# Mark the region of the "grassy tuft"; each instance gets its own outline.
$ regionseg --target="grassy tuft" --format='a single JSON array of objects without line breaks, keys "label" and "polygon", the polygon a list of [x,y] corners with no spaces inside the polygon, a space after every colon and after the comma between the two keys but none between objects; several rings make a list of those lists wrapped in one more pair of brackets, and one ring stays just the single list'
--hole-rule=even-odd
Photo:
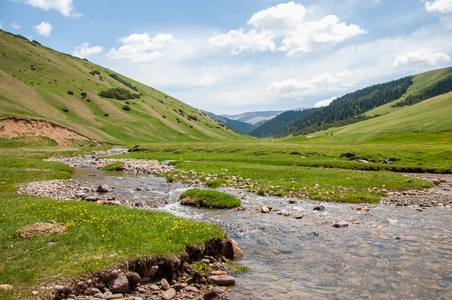
[{"label": "grassy tuft", "polygon": [[212,208],[221,208],[219,209],[228,208],[232,208],[241,206],[241,201],[235,197],[228,194],[215,191],[195,189],[190,189],[181,194],[180,198],[183,205],[189,205],[201,207]]},{"label": "grassy tuft", "polygon": [[98,168],[102,170],[113,171],[122,171],[124,168],[124,163],[122,162],[115,162],[110,164],[109,164],[105,166]]}]

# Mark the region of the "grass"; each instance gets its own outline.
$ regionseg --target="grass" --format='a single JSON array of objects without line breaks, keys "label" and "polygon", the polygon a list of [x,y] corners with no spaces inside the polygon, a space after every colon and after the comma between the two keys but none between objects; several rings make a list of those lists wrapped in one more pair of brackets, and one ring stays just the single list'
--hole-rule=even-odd
[{"label": "grass", "polygon": [[[0,42],[2,46],[2,58],[0,62],[0,69],[6,73],[4,77],[5,85],[13,87],[10,91],[0,95],[0,117],[29,117],[46,119],[86,135],[94,139],[112,143],[132,143],[138,140],[145,142],[160,141],[176,141],[231,139],[250,139],[227,128],[222,124],[206,116],[196,109],[152,88],[121,75],[119,76],[137,88],[140,95],[139,99],[128,100],[131,110],[126,112],[121,108],[127,103],[114,99],[106,99],[97,95],[100,91],[125,86],[109,76],[113,71],[85,60],[61,53],[0,30]],[[197,121],[187,117],[196,115]],[[95,70],[99,71],[97,75],[89,73]]]},{"label": "grass", "polygon": [[109,171],[120,171],[124,169],[124,163],[122,162],[112,162],[114,163],[109,164],[99,168],[99,169]]},{"label": "grass", "polygon": [[[33,196],[14,194],[15,185],[22,182],[70,178],[73,169],[63,164],[42,161],[43,158],[56,155],[71,155],[93,149],[85,148],[49,148],[24,146],[16,141],[0,140],[0,283],[14,285],[14,292],[0,292],[0,299],[28,299],[32,290],[39,290],[39,286],[79,276],[87,272],[95,272],[112,266],[119,262],[134,258],[181,253],[187,245],[201,244],[206,240],[212,238],[223,238],[224,234],[218,226],[187,220],[164,213],[133,209],[125,207],[107,206],[82,201],[62,200],[54,200]],[[54,234],[26,239],[20,237],[16,232],[21,227],[38,222],[49,222],[53,220],[65,224],[68,228],[66,234]]]},{"label": "grass", "polygon": [[240,199],[228,194],[220,192],[208,190],[194,189],[190,189],[181,194],[180,198],[183,205],[190,205],[199,207],[212,208],[217,208],[221,209],[239,207],[242,205]]},{"label": "grass", "polygon": [[[138,147],[135,152],[131,152],[118,156],[139,159],[155,159],[173,164],[179,170],[165,175],[173,180],[189,183],[197,180],[212,186],[224,185],[240,188],[262,195],[290,196],[315,200],[349,202],[378,202],[381,196],[392,190],[422,189],[433,185],[420,179],[407,182],[405,177],[392,171],[413,170],[439,172],[447,171],[452,161],[452,153],[450,145],[361,145],[307,144],[267,141],[263,141],[249,143],[203,143],[155,144]],[[388,158],[396,159],[392,164],[358,162],[359,159],[382,161]],[[353,160],[347,157],[347,152],[355,155]]]}]

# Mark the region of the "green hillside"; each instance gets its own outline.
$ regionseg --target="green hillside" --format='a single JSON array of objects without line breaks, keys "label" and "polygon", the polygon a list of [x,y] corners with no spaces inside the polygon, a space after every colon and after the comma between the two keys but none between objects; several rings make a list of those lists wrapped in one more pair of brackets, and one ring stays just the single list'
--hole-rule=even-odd
[{"label": "green hillside", "polygon": [[385,83],[373,85],[363,89],[345,95],[337,99],[328,106],[304,115],[289,125],[278,137],[290,136],[305,135],[335,127],[339,127],[356,123],[360,124],[364,121],[375,117],[399,110],[404,110],[409,107],[435,97],[452,91],[452,68],[445,68],[399,79]]},{"label": "green hillside", "polygon": [[[210,118],[200,111],[176,99],[145,85],[130,79],[115,72],[85,60],[55,51],[23,37],[5,32],[0,30],[0,118],[13,117],[44,119],[69,128],[93,139],[113,143],[129,143],[163,141],[172,141],[246,139],[246,137],[228,128],[221,123]],[[106,97],[112,94],[113,88],[122,93],[121,100]],[[98,95],[102,92],[103,97]]]},{"label": "green hillside", "polygon": [[452,91],[429,99],[411,106],[406,106],[402,108],[398,108],[384,115],[346,126],[321,131],[308,135],[308,139],[299,137],[298,139],[311,142],[332,142],[340,144],[370,144],[374,143],[379,144],[438,144],[445,143],[449,144],[452,140]]}]

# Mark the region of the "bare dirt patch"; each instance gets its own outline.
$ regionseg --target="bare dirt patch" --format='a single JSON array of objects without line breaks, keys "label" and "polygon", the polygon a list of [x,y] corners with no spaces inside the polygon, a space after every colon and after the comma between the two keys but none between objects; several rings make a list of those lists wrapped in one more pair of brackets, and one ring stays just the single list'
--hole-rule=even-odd
[{"label": "bare dirt patch", "polygon": [[69,146],[74,145],[74,141],[91,141],[96,142],[96,141],[73,130],[46,120],[17,118],[13,117],[14,118],[5,118],[0,120],[0,136],[5,136],[10,138],[28,136],[42,136],[47,137],[55,141],[60,146]]},{"label": "bare dirt patch", "polygon": [[28,225],[16,231],[22,238],[29,238],[40,235],[48,235],[52,233],[65,233],[66,231],[66,227],[65,225],[61,223],[57,223],[57,222],[53,220],[49,222],[51,223],[39,222],[29,225]]}]

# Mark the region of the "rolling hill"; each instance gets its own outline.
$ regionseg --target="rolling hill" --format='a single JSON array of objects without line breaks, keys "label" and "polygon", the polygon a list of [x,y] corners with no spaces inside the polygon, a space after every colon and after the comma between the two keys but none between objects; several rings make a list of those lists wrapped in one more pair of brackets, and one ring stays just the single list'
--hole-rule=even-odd
[{"label": "rolling hill", "polygon": [[247,139],[249,137],[242,135],[194,108],[172,97],[101,66],[92,63],[88,61],[52,50],[35,41],[31,41],[21,36],[8,33],[0,30],[0,119],[11,118],[46,120],[56,125],[65,127],[93,140],[117,144],[162,141],[173,141]]},{"label": "rolling hill", "polygon": [[[293,136],[304,135],[326,130],[330,128],[339,127],[356,123],[361,124],[363,121],[400,110],[405,111],[410,107],[421,103],[434,97],[446,94],[452,91],[452,67],[406,77],[386,83],[378,84],[347,94],[333,101],[329,106],[318,109],[305,114],[288,125],[277,137]],[[452,129],[448,126],[448,130]],[[406,115],[411,117],[415,116]]]}]

